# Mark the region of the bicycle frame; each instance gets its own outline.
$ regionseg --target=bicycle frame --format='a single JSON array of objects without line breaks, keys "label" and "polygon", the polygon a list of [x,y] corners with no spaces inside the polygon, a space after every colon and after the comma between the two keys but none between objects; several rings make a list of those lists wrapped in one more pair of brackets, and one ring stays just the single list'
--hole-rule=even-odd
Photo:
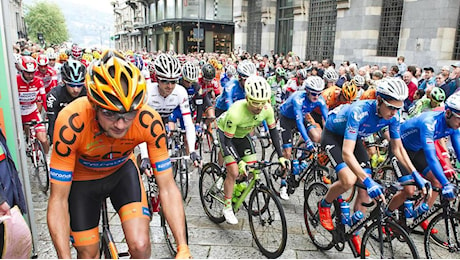
[{"label": "bicycle frame", "polygon": [[100,255],[109,253],[108,254],[110,255],[104,255],[113,259],[117,259],[120,257],[125,257],[130,256],[128,252],[119,253],[117,249],[112,235],[110,229],[109,224],[107,207],[107,203],[106,199],[104,199],[101,204],[102,227],[102,233],[100,234],[101,240]]},{"label": "bicycle frame", "polygon": [[249,193],[252,191],[258,181],[260,177],[259,176],[260,170],[253,169],[249,172],[253,174],[253,177],[249,183],[248,187],[246,188],[237,201],[234,205],[233,208],[235,213],[237,213],[244,202]]}]

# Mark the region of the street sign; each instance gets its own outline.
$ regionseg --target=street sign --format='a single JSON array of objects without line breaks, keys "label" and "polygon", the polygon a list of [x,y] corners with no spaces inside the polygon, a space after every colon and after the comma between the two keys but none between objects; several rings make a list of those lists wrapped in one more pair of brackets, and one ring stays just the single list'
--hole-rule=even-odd
[{"label": "street sign", "polygon": [[193,31],[193,38],[201,40],[205,39],[204,38],[204,29],[202,28],[194,28]]}]

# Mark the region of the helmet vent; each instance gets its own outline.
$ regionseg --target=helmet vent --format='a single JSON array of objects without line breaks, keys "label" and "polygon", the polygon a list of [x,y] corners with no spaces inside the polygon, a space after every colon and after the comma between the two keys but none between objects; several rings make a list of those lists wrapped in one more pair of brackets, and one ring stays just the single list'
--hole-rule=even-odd
[{"label": "helmet vent", "polygon": [[125,109],[119,99],[115,96],[107,92],[105,92],[105,96],[109,99],[109,101],[113,104],[118,108],[120,112],[124,112],[125,110]]},{"label": "helmet vent", "polygon": [[107,103],[94,91],[90,88],[87,89],[91,92],[91,96],[99,103],[104,104],[106,105]]},{"label": "helmet vent", "polygon": [[107,81],[98,73],[97,72],[93,74],[95,75],[95,76],[102,84],[107,85],[108,85]]}]

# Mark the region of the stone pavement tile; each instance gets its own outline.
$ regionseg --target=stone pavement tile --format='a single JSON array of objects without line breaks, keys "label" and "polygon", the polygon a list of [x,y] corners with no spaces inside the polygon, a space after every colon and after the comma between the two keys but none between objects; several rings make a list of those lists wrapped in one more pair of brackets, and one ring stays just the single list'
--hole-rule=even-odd
[{"label": "stone pavement tile", "polygon": [[266,258],[258,249],[257,247],[252,247],[248,246],[246,247],[224,246],[211,246],[210,252],[209,253],[208,258],[213,259],[254,259]]},{"label": "stone pavement tile", "polygon": [[345,252],[340,252],[334,249],[332,249],[328,251],[321,251],[314,249],[316,250],[310,251],[296,251],[297,255],[296,256],[297,259],[345,259],[354,258],[352,253],[350,252],[348,253],[344,251]]},{"label": "stone pavement tile", "polygon": [[313,245],[313,244],[308,236],[309,235],[300,235],[288,233],[288,238],[287,245],[289,245],[289,248],[295,250],[300,250],[304,251],[306,250],[308,251],[317,250],[315,245]]},{"label": "stone pavement tile", "polygon": [[237,231],[222,229],[188,229],[189,239],[189,243],[195,245],[224,245],[232,247],[236,247],[252,245],[252,236],[250,231]]}]

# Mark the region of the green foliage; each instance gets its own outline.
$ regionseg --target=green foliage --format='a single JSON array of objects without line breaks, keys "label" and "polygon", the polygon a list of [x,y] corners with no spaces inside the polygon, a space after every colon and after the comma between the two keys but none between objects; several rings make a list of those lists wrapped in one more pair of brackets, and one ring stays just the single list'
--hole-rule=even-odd
[{"label": "green foliage", "polygon": [[54,3],[51,3],[45,0],[46,1],[38,1],[31,5],[26,5],[25,7],[26,13],[25,17],[25,21],[27,25],[28,34],[31,40],[35,42],[40,42],[37,38],[37,33],[42,33],[47,45],[54,44],[60,44],[69,39],[65,18],[58,5]]}]

